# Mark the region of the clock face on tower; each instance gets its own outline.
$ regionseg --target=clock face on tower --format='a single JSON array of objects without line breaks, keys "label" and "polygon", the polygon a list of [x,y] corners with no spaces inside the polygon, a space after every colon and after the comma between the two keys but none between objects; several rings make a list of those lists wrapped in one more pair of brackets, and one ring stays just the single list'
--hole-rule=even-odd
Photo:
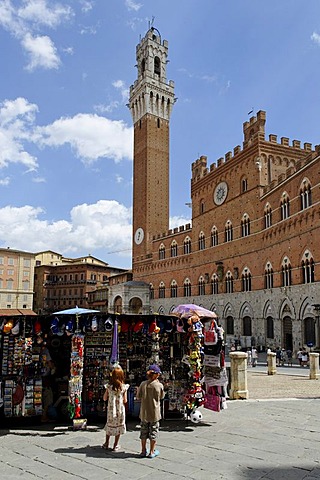
[{"label": "clock face on tower", "polygon": [[137,245],[140,245],[142,242],[144,238],[144,231],[140,226],[136,231],[134,235],[134,240]]},{"label": "clock face on tower", "polygon": [[223,204],[223,203],[227,197],[228,191],[228,187],[227,183],[223,181],[224,182],[220,182],[216,187],[214,191],[214,201],[216,205],[220,205]]}]

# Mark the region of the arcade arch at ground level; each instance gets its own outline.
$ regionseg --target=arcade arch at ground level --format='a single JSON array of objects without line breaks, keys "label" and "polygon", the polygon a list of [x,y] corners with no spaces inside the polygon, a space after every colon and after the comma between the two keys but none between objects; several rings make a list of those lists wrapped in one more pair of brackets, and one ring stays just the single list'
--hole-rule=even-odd
[{"label": "arcade arch at ground level", "polygon": [[226,340],[229,345],[237,341],[243,349],[255,345],[262,349],[279,347],[289,349],[296,353],[303,346],[313,345],[320,348],[320,323],[319,319],[320,313],[314,305],[320,304],[320,295],[319,283],[303,285],[267,290],[253,292],[186,297],[150,300],[150,311],[167,314],[178,304],[195,303],[216,312],[226,334]]}]

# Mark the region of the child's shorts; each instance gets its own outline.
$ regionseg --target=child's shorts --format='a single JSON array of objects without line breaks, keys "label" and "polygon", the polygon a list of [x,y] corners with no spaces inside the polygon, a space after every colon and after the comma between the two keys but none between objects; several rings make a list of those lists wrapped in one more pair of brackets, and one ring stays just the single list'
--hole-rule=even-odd
[{"label": "child's shorts", "polygon": [[158,436],[159,430],[159,422],[147,422],[141,421],[140,439],[145,439],[156,440]]}]

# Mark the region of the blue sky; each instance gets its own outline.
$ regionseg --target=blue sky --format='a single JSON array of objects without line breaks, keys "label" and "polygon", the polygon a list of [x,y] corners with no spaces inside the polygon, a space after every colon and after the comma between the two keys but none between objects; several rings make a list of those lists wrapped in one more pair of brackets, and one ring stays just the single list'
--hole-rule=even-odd
[{"label": "blue sky", "polygon": [[170,174],[170,210],[172,227],[187,224],[191,213],[186,205],[190,200],[191,163],[201,155],[208,155],[208,165],[243,141],[242,124],[249,119],[248,111],[267,110],[266,135],[273,134],[316,144],[320,144],[320,87],[320,2],[316,0],[267,0],[135,0],[0,0],[0,246],[35,252],[50,249],[71,257],[90,254],[118,267],[131,268],[132,164],[133,134],[131,115],[127,107],[129,86],[136,80],[135,49],[140,37],[145,35],[151,21],[169,43],[169,61],[166,77],[175,81],[176,103],[171,117]]}]

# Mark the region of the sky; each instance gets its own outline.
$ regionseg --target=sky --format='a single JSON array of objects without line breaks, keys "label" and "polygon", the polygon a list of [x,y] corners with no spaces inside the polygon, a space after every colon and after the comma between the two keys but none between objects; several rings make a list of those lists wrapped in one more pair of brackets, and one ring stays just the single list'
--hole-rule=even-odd
[{"label": "sky", "polygon": [[153,0],[0,0],[0,246],[31,252],[50,250],[74,258],[91,254],[115,267],[131,268],[132,220],[133,130],[131,114],[127,106],[130,85],[136,80],[136,46],[152,24],[169,43],[167,79],[175,81],[175,103],[170,123],[170,228],[188,223],[191,217],[190,202],[191,163],[202,155],[207,155],[209,165],[243,142],[243,123],[261,109],[267,112],[266,135],[274,134],[314,144],[320,144],[320,0]]}]

